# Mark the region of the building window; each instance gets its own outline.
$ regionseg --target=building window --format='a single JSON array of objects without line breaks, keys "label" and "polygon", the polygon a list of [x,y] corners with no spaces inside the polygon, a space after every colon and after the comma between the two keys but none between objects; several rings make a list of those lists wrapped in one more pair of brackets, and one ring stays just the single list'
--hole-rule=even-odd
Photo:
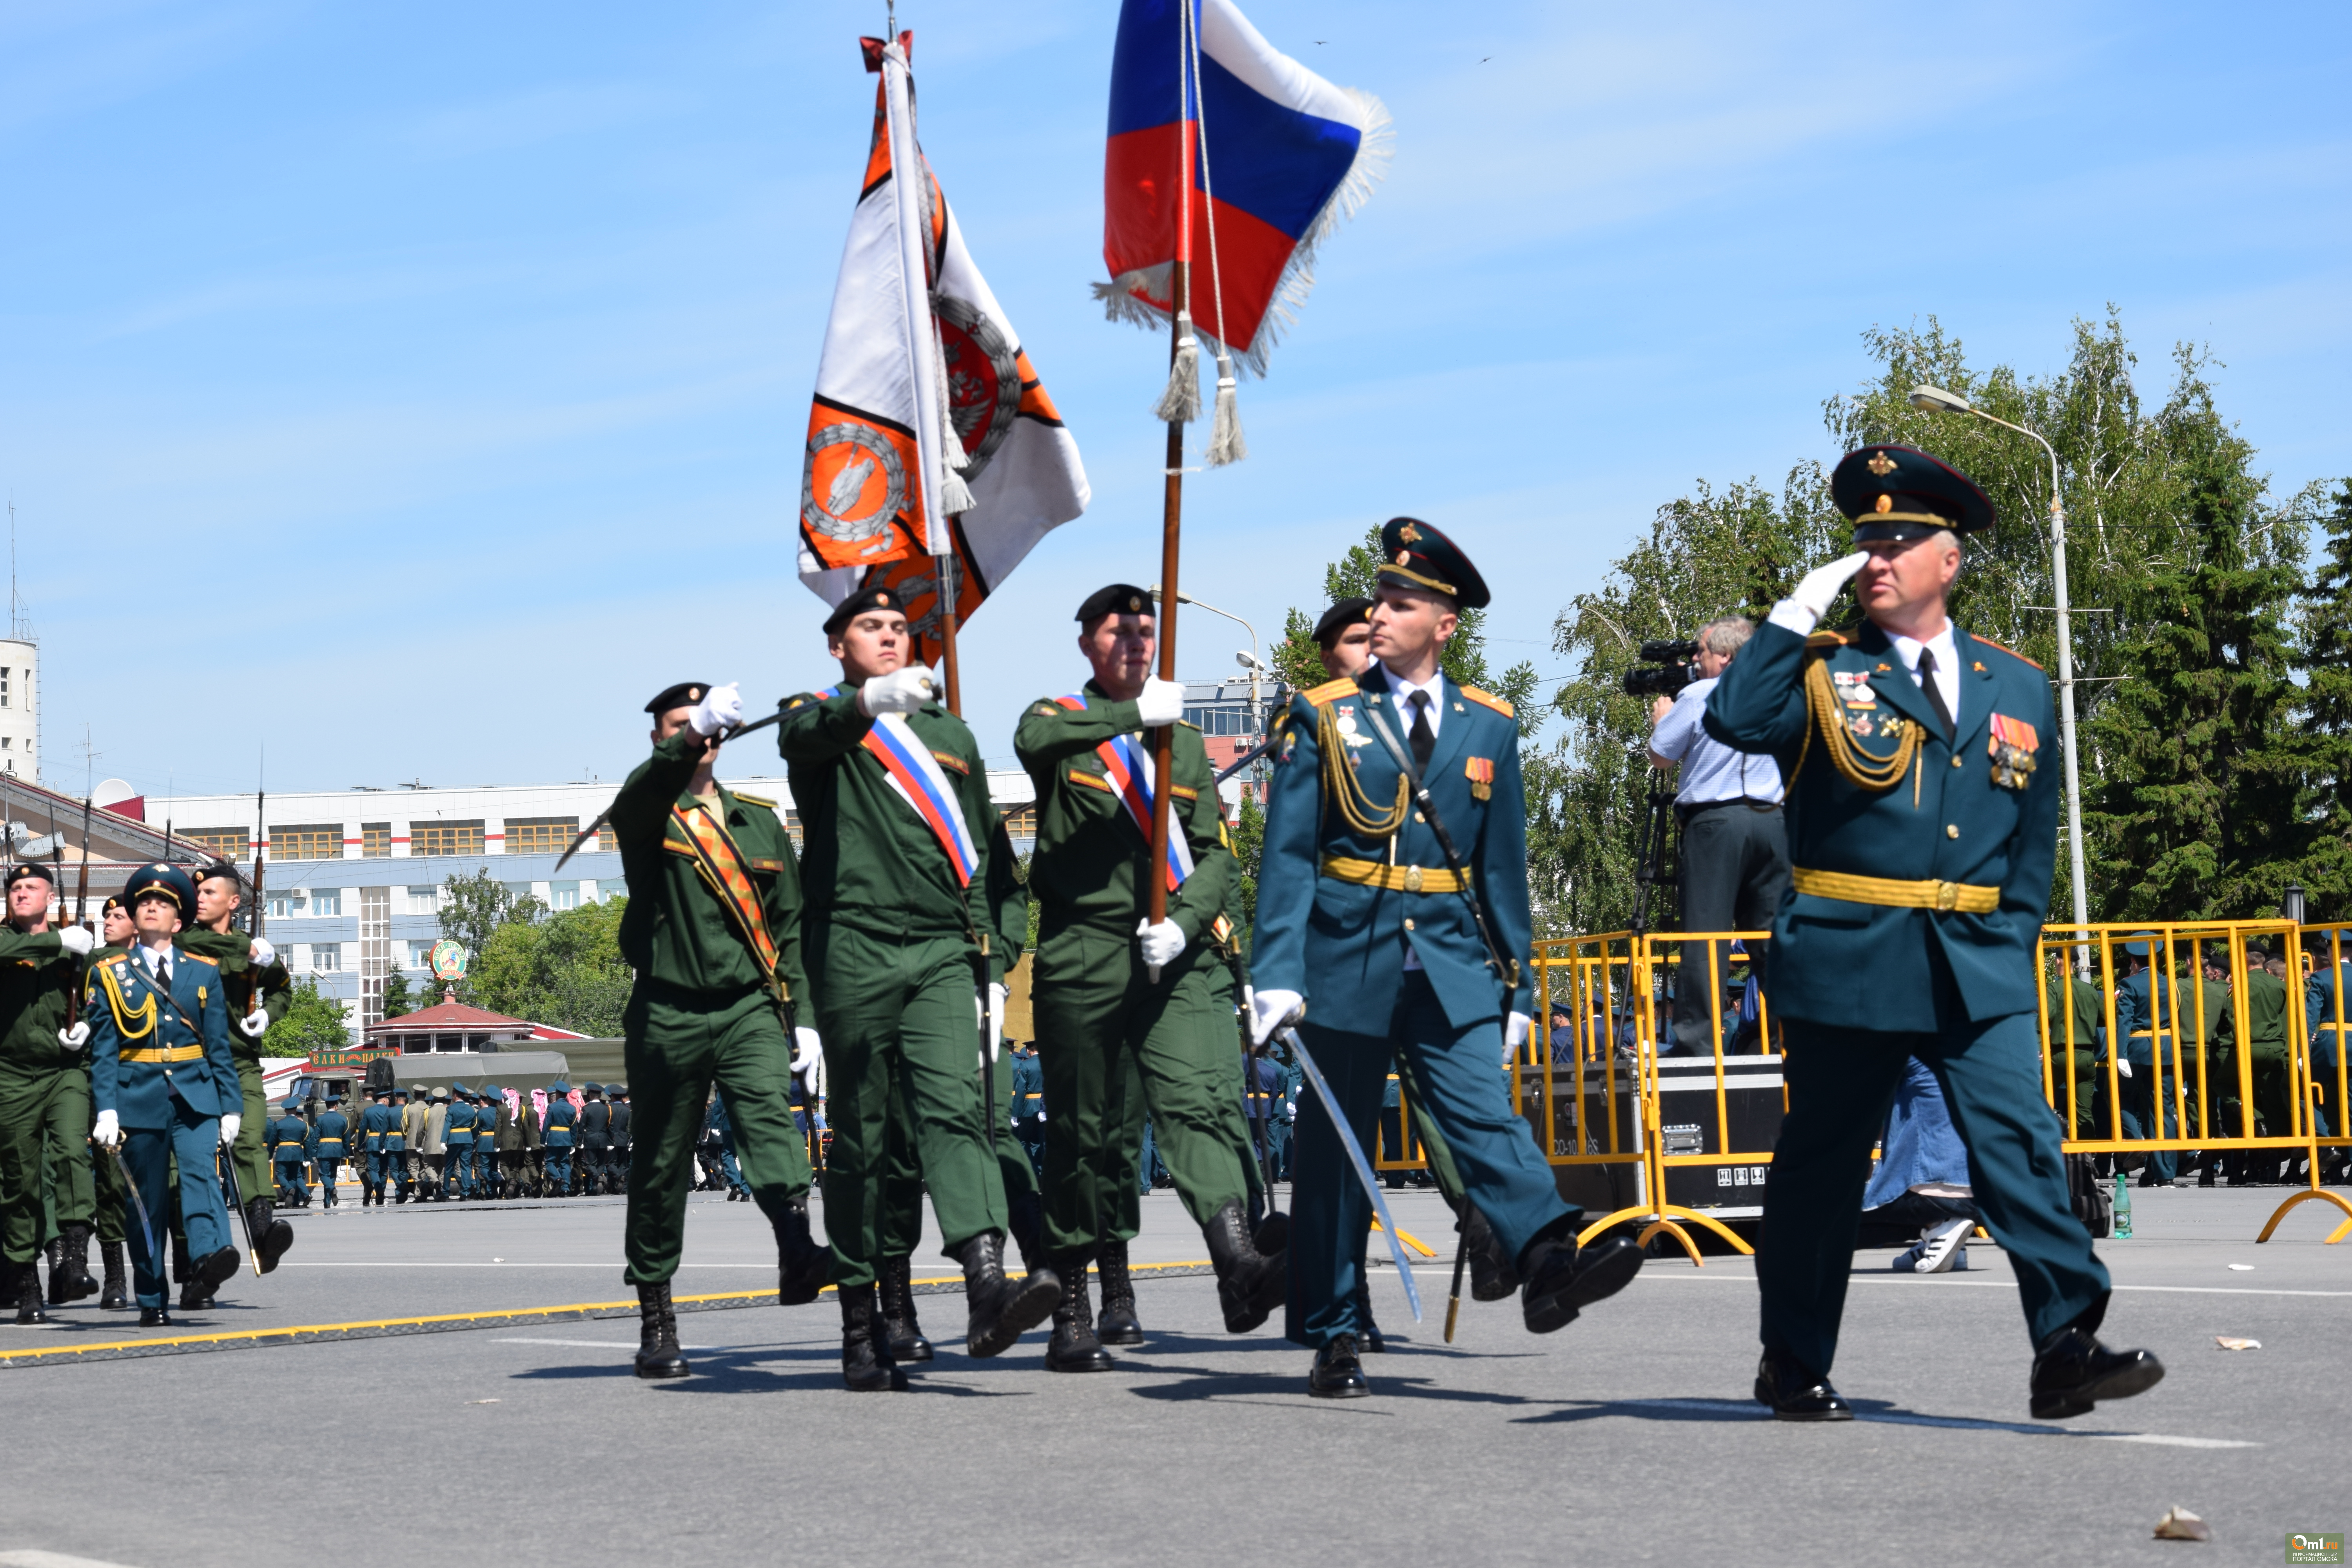
[{"label": "building window", "polygon": [[535,898],[534,885],[527,881],[507,882],[501,885],[511,899],[518,902]]},{"label": "building window", "polygon": [[268,850],[272,858],[286,860],[309,860],[342,858],[342,829],[340,824],[289,826],[268,831]]},{"label": "building window", "polygon": [[600,830],[596,843],[597,849],[602,852],[617,853],[621,848],[618,829],[608,821]]},{"label": "building window", "polygon": [[436,939],[418,939],[410,943],[410,968],[429,969],[431,953]]},{"label": "building window", "polygon": [[242,860],[249,858],[249,843],[247,830],[242,827],[174,829],[174,836],[199,844],[210,856],[227,860]]},{"label": "building window", "polygon": [[599,901],[618,898],[625,899],[628,896],[628,884],[625,878],[602,879],[597,884]]},{"label": "building window", "polygon": [[341,968],[341,943],[313,943],[311,947],[311,966],[313,971],[321,973],[337,972]]},{"label": "building window", "polygon": [[382,887],[361,889],[360,928],[362,1012],[364,1026],[382,1022],[383,984],[390,966],[390,889]]},{"label": "building window", "polygon": [[310,889],[309,913],[314,916],[331,917],[341,914],[341,889],[332,888]]},{"label": "building window", "polygon": [[1003,815],[1007,836],[1015,838],[1034,838],[1036,831],[1036,807],[1033,805],[1006,808]]},{"label": "building window", "polygon": [[575,910],[580,904],[580,890],[579,884],[572,882],[552,884],[551,889],[551,901],[552,909],[559,911]]},{"label": "building window", "polygon": [[391,825],[387,823],[366,823],[362,825],[362,858],[389,858],[391,854]]},{"label": "building window", "polygon": [[541,853],[560,854],[568,848],[579,827],[577,817],[545,817],[541,818],[507,819],[504,825],[504,851],[509,854]]},{"label": "building window", "polygon": [[269,892],[268,896],[268,917],[274,920],[289,918],[295,912],[293,891],[281,889]]},{"label": "building window", "polygon": [[477,819],[469,821],[450,821],[412,824],[411,856],[478,856],[484,853],[484,820]]},{"label": "building window", "polygon": [[0,667],[0,708],[11,707],[12,700],[11,670],[5,667]]},{"label": "building window", "polygon": [[414,915],[430,915],[438,913],[440,889],[436,886],[421,886],[410,885],[406,889],[408,913]]}]

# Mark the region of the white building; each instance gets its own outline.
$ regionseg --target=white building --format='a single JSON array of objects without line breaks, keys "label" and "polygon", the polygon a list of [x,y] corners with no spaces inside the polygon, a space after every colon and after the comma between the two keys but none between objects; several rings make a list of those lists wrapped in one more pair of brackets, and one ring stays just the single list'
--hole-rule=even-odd
[{"label": "white building", "polygon": [[15,774],[29,782],[38,781],[38,646],[28,639],[0,639],[0,773]]}]

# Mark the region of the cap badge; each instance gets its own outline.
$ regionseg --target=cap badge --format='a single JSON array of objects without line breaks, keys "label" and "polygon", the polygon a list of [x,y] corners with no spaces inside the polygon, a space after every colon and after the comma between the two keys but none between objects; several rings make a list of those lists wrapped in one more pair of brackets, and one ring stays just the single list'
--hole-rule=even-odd
[{"label": "cap badge", "polygon": [[1865,465],[1872,473],[1882,478],[1890,473],[1897,467],[1897,463],[1882,451],[1874,454],[1873,458]]},{"label": "cap badge", "polygon": [[1399,538],[1407,544],[1417,542],[1422,533],[1413,523],[1408,521],[1400,530]]},{"label": "cap badge", "polygon": [[1402,549],[1397,552],[1394,563],[1400,566],[1408,565],[1412,556],[1410,551]]},{"label": "cap badge", "polygon": [[1881,514],[1891,512],[1893,509],[1893,500],[1891,495],[1883,492],[1877,498],[1874,506],[1874,510]]},{"label": "cap badge", "polygon": [[689,685],[688,689],[687,695],[689,701],[699,701],[702,696],[702,692],[700,687]]},{"label": "cap badge", "polygon": [[1132,613],[1140,613],[1143,608],[1143,603],[1140,597],[1136,595],[1130,595],[1128,604],[1128,610]]}]

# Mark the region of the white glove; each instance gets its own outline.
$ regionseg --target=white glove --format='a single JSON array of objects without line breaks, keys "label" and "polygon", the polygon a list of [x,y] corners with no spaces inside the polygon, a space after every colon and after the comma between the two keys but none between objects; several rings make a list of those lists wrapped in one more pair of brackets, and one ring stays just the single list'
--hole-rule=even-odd
[{"label": "white glove", "polygon": [[822,1059],[821,1037],[815,1029],[803,1026],[795,1028],[795,1050],[790,1065],[790,1071],[794,1074],[804,1074],[815,1067]]},{"label": "white glove", "polygon": [[1154,678],[1148,678],[1137,700],[1139,721],[1145,728],[1165,727],[1181,720],[1184,703],[1184,692],[1181,683]]},{"label": "white glove", "polygon": [[921,666],[908,666],[866,681],[860,689],[857,703],[861,711],[870,718],[889,714],[912,714],[932,701],[936,688],[929,671]]},{"label": "white glove", "polygon": [[95,946],[93,932],[80,925],[68,925],[57,931],[63,952],[76,957],[86,956]]},{"label": "white glove", "polygon": [[123,1139],[115,1110],[108,1109],[98,1111],[91,1135],[94,1142],[104,1147],[112,1148],[120,1144]]},{"label": "white glove", "polygon": [[989,1045],[989,1058],[992,1065],[1000,1059],[1003,1035],[1003,1025],[1007,994],[1006,986],[992,983],[987,988],[985,1017]]},{"label": "white glove", "polygon": [[224,1145],[231,1145],[235,1142],[241,1129],[241,1117],[239,1113],[231,1112],[223,1115],[219,1120],[219,1141]]},{"label": "white glove", "polygon": [[275,946],[265,938],[256,937],[252,942],[249,952],[250,963],[257,967],[265,969],[276,962]]},{"label": "white glove", "polygon": [[1508,1015],[1505,1031],[1504,1065],[1508,1067],[1530,1037],[1532,1030],[1532,1018],[1528,1015],[1515,1011]]},{"label": "white glove", "polygon": [[1869,558],[1868,552],[1859,551],[1810,572],[1787,598],[1777,605],[1769,618],[1776,624],[1809,636],[1849,580],[1857,574]]},{"label": "white glove", "polygon": [[2119,1057],[2116,1060],[2116,1066],[2119,1076],[2127,1079],[2133,1076],[2131,1065],[2128,1060]]},{"label": "white glove", "polygon": [[689,722],[698,735],[709,737],[726,728],[742,723],[742,699],[737,683],[730,682],[709,689],[690,714]]},{"label": "white glove", "polygon": [[78,1021],[69,1027],[58,1032],[58,1040],[61,1047],[69,1053],[79,1051],[86,1044],[90,1032],[88,1021]]},{"label": "white glove", "polygon": [[1187,940],[1183,931],[1174,921],[1164,920],[1155,926],[1147,920],[1139,921],[1138,932],[1143,959],[1147,966],[1156,971],[1173,962],[1185,947]]},{"label": "white glove", "polygon": [[1300,994],[1285,990],[1253,991],[1250,1000],[1253,1016],[1252,1037],[1254,1045],[1264,1045],[1279,1027],[1303,1015],[1304,999]]},{"label": "white glove", "polygon": [[260,1039],[266,1032],[270,1022],[265,1010],[257,1010],[237,1019],[237,1026],[242,1034],[249,1039]]}]

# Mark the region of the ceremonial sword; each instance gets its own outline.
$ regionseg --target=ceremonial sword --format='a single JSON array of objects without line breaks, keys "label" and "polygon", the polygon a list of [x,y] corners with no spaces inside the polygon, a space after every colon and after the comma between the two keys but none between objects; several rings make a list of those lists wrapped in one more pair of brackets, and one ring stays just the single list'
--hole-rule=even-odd
[{"label": "ceremonial sword", "polygon": [[[609,820],[613,807],[609,806],[579,832],[555,864],[554,871],[560,872],[563,867]],[[721,744],[778,722],[785,710],[781,705],[776,712],[756,721],[730,729],[715,738]]]},{"label": "ceremonial sword", "polygon": [[1393,1261],[1400,1274],[1415,1322],[1423,1321],[1423,1312],[1416,1285],[1398,1229],[1389,1211],[1378,1182],[1361,1147],[1319,1068],[1295,1027],[1285,1026],[1280,1032],[1327,1110],[1360,1182],[1370,1198]]}]

